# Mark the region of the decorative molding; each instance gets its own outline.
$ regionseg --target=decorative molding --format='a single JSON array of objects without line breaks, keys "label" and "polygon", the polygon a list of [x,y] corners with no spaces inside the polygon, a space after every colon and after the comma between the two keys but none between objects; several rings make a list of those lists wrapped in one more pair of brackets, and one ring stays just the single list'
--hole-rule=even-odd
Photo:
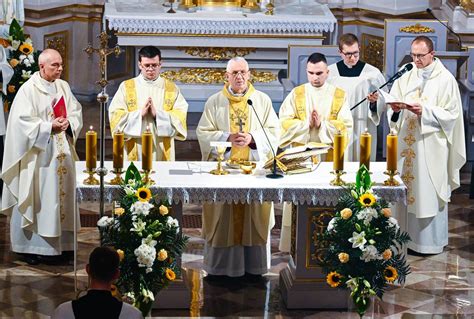
[{"label": "decorative molding", "polygon": [[134,36],[141,37],[145,36],[160,37],[208,37],[213,38],[217,37],[234,38],[256,38],[285,39],[289,38],[294,39],[326,39],[326,37],[321,35],[313,35],[291,34],[228,34],[211,34],[195,33],[197,34],[189,33],[162,33],[142,32],[138,33],[126,32],[113,32],[118,36]]},{"label": "decorative molding", "polygon": [[400,32],[411,33],[419,34],[420,33],[435,33],[435,30],[432,28],[425,26],[424,26],[419,23],[414,24],[416,25],[406,26],[399,29]]},{"label": "decorative molding", "polygon": [[321,236],[327,227],[328,223],[334,216],[334,207],[316,207],[307,207],[307,217],[306,250],[306,258],[305,265],[306,269],[315,268],[320,268],[319,264],[324,258],[325,249],[321,248],[326,246],[321,239]]},{"label": "decorative molding", "polygon": [[57,24],[76,21],[85,22],[101,22],[104,9],[104,5],[92,5],[77,4],[71,5],[57,7],[46,9],[39,9],[25,8],[25,26],[34,27],[42,27]]},{"label": "decorative molding", "polygon": [[252,53],[256,52],[256,48],[234,48],[212,47],[178,47],[178,50],[183,51],[187,54],[193,56],[197,56],[201,58],[208,59],[212,59],[216,61],[227,60],[238,56],[242,57]]},{"label": "decorative molding", "polygon": [[44,48],[49,48],[54,49],[59,52],[62,58],[63,62],[63,66],[62,79],[68,81],[69,77],[69,67],[68,63],[69,53],[69,31],[65,30],[44,35]]},{"label": "decorative molding", "polygon": [[[183,68],[179,70],[170,70],[162,72],[161,75],[169,80],[189,84],[208,84],[225,83],[225,75],[226,71],[224,69],[204,68]],[[268,83],[277,80],[277,76],[270,72],[260,71],[251,70],[251,76],[250,81],[255,82]]]},{"label": "decorative molding", "polygon": [[384,53],[384,38],[364,33],[363,33],[361,38],[362,54],[362,60],[378,68],[383,73],[385,51]]},{"label": "decorative molding", "polygon": [[461,0],[460,2],[460,6],[465,10],[470,13],[474,13],[474,1],[472,0]]}]

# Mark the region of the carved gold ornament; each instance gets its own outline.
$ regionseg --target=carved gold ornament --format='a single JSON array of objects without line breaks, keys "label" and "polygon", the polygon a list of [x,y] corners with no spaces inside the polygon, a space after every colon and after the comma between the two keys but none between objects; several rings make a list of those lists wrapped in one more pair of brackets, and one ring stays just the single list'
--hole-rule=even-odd
[{"label": "carved gold ornament", "polygon": [[[226,71],[224,69],[202,68],[185,68],[178,70],[171,70],[160,73],[162,77],[175,82],[179,82],[189,84],[208,84],[225,83],[225,75]],[[275,81],[277,78],[277,76],[270,72],[261,71],[257,71],[251,70],[251,75],[250,82],[260,82],[267,83]]]},{"label": "carved gold ornament", "polygon": [[419,34],[420,33],[435,33],[435,30],[432,28],[425,26],[420,25],[422,24],[416,23],[415,25],[407,26],[403,27],[399,29],[400,32],[411,33]]},{"label": "carved gold ornament", "polygon": [[362,60],[376,67],[380,70],[383,71],[384,51],[384,41],[383,37],[379,37],[366,34],[362,34],[362,41],[363,45],[362,50]]},{"label": "carved gold ornament", "polygon": [[193,56],[197,56],[201,58],[213,59],[214,61],[227,60],[238,56],[242,57],[254,52],[256,52],[256,48],[233,48],[211,47],[192,47],[186,48],[182,47],[178,47],[178,50],[183,51],[187,54]]},{"label": "carved gold ornament", "polygon": [[461,0],[460,2],[460,6],[464,8],[467,11],[471,13],[474,13],[474,1],[472,0]]}]

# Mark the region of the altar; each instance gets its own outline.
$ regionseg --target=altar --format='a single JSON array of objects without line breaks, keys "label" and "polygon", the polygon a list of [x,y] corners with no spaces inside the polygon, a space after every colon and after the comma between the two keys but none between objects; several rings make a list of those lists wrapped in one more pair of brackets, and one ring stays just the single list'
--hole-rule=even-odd
[{"label": "altar", "polygon": [[[163,64],[162,71],[163,76],[176,82],[189,103],[189,112],[201,112],[207,98],[222,88],[226,64],[229,59],[236,56],[243,56],[249,61],[253,82],[257,89],[261,90],[270,96],[277,111],[284,97],[284,91],[278,79],[286,76],[289,46],[319,45],[336,43],[337,22],[327,5],[320,4],[315,1],[276,1],[273,15],[265,15],[265,9],[258,11],[246,10],[223,5],[219,6],[220,1],[212,1],[213,7],[200,7],[194,12],[179,10],[175,14],[167,13],[170,7],[163,7],[162,1],[150,0],[139,1],[111,0],[105,4],[104,21],[117,36],[119,46],[133,48],[134,56],[140,47],[147,45],[157,45],[162,51]],[[133,74],[137,74],[137,68],[134,62]]]},{"label": "altar", "polygon": [[[151,188],[153,195],[173,202],[173,215],[182,225],[182,203],[224,202],[241,202],[245,203],[271,201],[276,203],[291,202],[297,206],[297,213],[293,215],[293,222],[291,259],[286,269],[280,273],[280,283],[283,298],[288,308],[345,308],[348,299],[343,291],[331,288],[325,283],[325,276],[318,265],[318,259],[321,252],[316,235],[322,232],[333,213],[333,207],[344,190],[342,187],[332,186],[328,183],[334,177],[330,174],[332,163],[324,162],[313,172],[297,175],[290,175],[278,180],[265,178],[266,171],[258,167],[252,175],[244,175],[238,170],[231,170],[229,175],[212,175],[208,172],[216,167],[216,162],[153,162],[154,173],[150,177],[156,182]],[[402,230],[406,230],[406,188],[397,176],[400,186],[383,187],[383,181],[387,178],[383,173],[386,167],[386,162],[371,163],[373,187],[374,193],[395,205],[394,216],[398,219]],[[163,296],[159,298],[160,302],[171,308],[189,308],[189,293],[182,281],[171,285]],[[99,201],[99,186],[85,185],[81,182],[87,177],[84,172],[85,162],[77,162],[77,201]],[[111,202],[121,197],[121,190],[120,186],[105,185],[105,201]],[[343,175],[346,182],[353,182],[360,163],[344,163],[347,174]],[[107,161],[105,166],[110,170],[113,163]],[[111,174],[105,178],[106,182],[114,177]]]}]

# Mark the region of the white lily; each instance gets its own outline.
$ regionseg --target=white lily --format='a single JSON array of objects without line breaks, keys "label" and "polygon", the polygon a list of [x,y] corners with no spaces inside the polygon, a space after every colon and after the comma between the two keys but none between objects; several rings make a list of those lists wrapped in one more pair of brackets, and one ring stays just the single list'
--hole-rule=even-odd
[{"label": "white lily", "polygon": [[365,245],[367,241],[365,238],[365,233],[363,230],[361,233],[353,232],[353,237],[348,240],[348,241],[352,243],[352,248],[358,248],[362,250],[364,249],[364,245]]}]

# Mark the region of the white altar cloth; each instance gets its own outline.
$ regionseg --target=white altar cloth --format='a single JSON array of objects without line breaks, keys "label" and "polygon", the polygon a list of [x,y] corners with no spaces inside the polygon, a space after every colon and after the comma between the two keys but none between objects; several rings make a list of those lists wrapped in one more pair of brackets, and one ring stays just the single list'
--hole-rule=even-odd
[{"label": "white altar cloth", "polygon": [[158,0],[148,1],[112,0],[105,4],[104,19],[109,22],[109,28],[120,33],[154,33],[187,34],[218,34],[222,35],[229,34],[237,35],[242,34],[308,34],[334,31],[337,21],[327,5],[320,5],[316,3],[304,3],[291,7],[287,4],[281,8],[277,5],[275,11],[275,15],[266,15],[262,12],[256,13],[203,11],[192,13],[179,11],[174,14],[165,13],[169,8],[164,8]]},{"label": "white altar cloth", "polygon": [[[329,185],[329,181],[333,179],[335,175],[330,174],[332,163],[322,162],[316,170],[310,173],[284,176],[284,178],[276,180],[265,178],[267,171],[257,168],[252,175],[243,175],[240,170],[229,169],[230,175],[213,175],[208,172],[216,167],[217,162],[153,162],[154,173],[150,177],[156,182],[151,188],[154,195],[162,198],[166,198],[171,202],[193,203],[214,202],[243,202],[247,203],[269,201],[280,203],[287,201],[297,204],[324,205],[336,205],[338,198],[345,192],[343,188]],[[383,173],[386,167],[386,162],[371,163],[372,174],[371,178],[375,184],[373,188],[375,193],[391,203],[406,204],[406,188],[397,175],[400,186],[392,187],[383,186],[383,181],[388,178]],[[99,186],[94,186],[85,185],[81,182],[87,177],[84,172],[85,162],[77,162],[77,201],[99,201]],[[344,164],[346,173],[342,177],[345,182],[353,182],[360,163],[353,162]],[[105,185],[104,200],[110,202],[120,198],[120,186]],[[110,173],[105,177],[105,181],[111,180],[115,175]],[[106,162],[105,166],[110,171],[112,167],[112,162]],[[141,170],[141,163],[136,163],[137,168]],[[126,162],[125,169],[129,166]]]}]

